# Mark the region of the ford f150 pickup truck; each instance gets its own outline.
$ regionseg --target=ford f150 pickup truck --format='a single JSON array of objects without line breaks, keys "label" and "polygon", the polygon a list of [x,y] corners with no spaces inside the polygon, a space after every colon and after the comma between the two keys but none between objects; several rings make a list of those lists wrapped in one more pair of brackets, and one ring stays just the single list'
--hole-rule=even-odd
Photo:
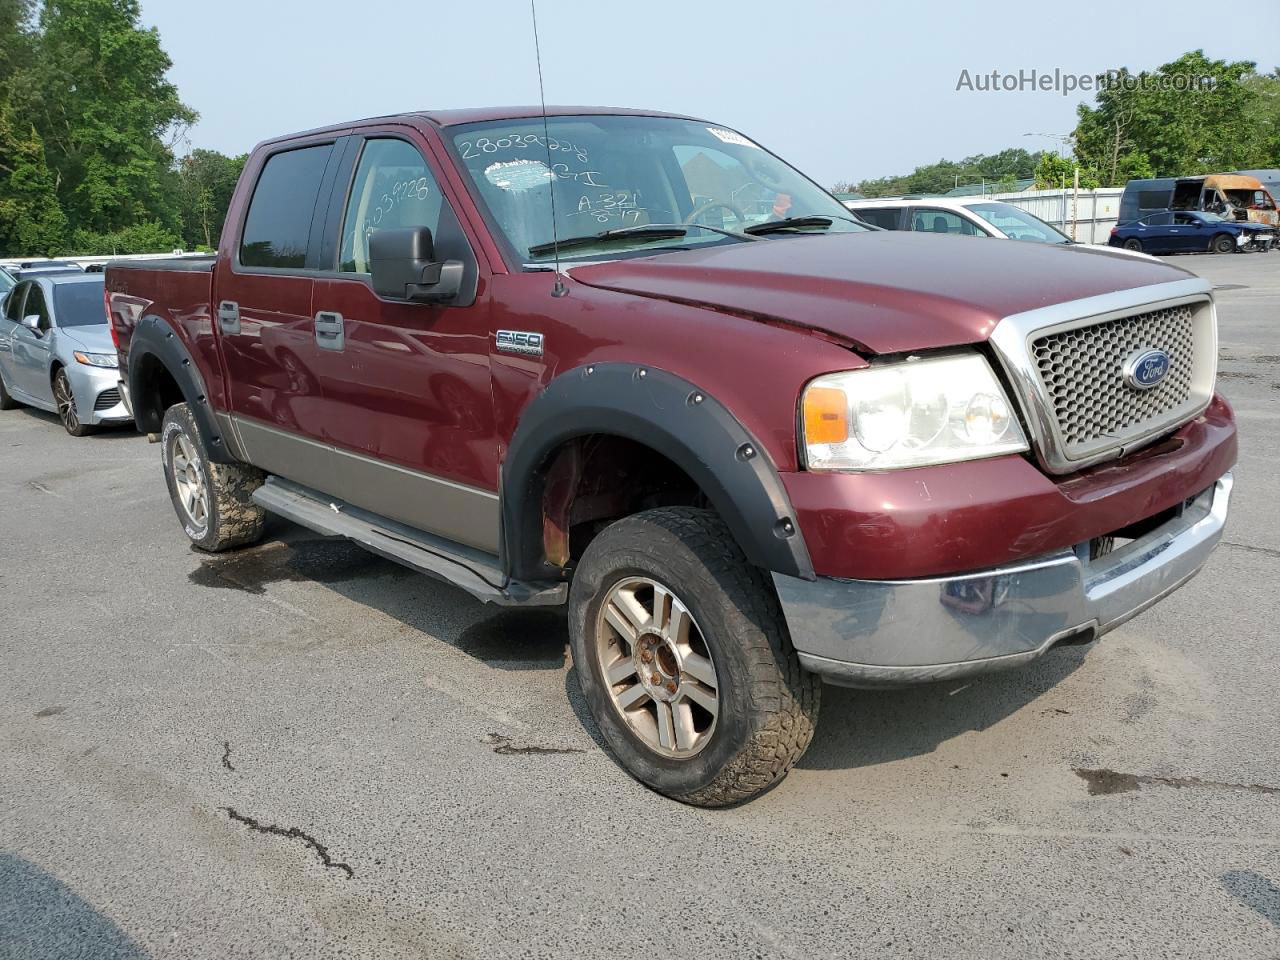
[{"label": "ford f150 pickup truck", "polygon": [[575,670],[602,734],[622,765],[647,786],[688,803],[713,806],[742,802],[784,777],[812,739],[822,680],[853,686],[903,685],[1020,666],[1061,644],[1089,642],[1156,602],[1195,575],[1222,534],[1237,446],[1232,410],[1216,392],[1216,314],[1210,285],[1179,268],[1105,252],[873,230],[822,189],[739,131],[687,117],[590,107],[410,113],[350,123],[261,143],[244,169],[215,258],[109,265],[106,296],[126,393],[139,428],[159,441],[170,494],[186,534],[198,548],[216,552],[254,543],[269,510],[326,535],[338,535],[498,604],[566,606]]}]

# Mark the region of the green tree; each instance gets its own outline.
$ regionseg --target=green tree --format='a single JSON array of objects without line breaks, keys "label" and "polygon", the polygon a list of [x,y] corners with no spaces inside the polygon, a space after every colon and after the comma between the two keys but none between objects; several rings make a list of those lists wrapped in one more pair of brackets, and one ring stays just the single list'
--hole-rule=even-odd
[{"label": "green tree", "polygon": [[170,227],[178,226],[178,213],[166,182],[173,159],[172,147],[196,118],[164,75],[171,65],[155,30],[140,27],[138,0],[45,0],[40,13],[30,63],[16,71],[13,85],[20,112],[29,118],[41,135],[59,203],[76,227],[103,233],[157,217]]},{"label": "green tree", "polygon": [[116,231],[101,233],[80,229],[73,232],[67,251],[77,255],[117,255],[141,253],[168,253],[182,246],[181,238],[170,229],[157,221],[134,224]]},{"label": "green tree", "polygon": [[205,247],[212,248],[217,246],[226,212],[239,177],[247,160],[247,155],[230,157],[213,150],[196,149],[180,160],[177,167],[178,193],[183,225],[183,240],[188,248]]},{"label": "green tree", "polygon": [[67,225],[65,216],[56,199],[53,177],[45,162],[45,151],[39,135],[29,126],[23,129],[10,104],[0,100],[0,250],[12,254],[36,254],[51,256],[61,252]]},{"label": "green tree", "polygon": [[1254,157],[1248,168],[1261,168],[1280,167],[1280,67],[1270,73],[1247,78],[1245,84],[1253,96],[1246,108],[1246,114],[1255,136],[1257,145]]},{"label": "green tree", "polygon": [[1074,139],[1081,163],[1099,169],[1105,182],[1112,185],[1123,183],[1121,157],[1128,157],[1131,170],[1138,155],[1145,155],[1149,167],[1159,176],[1177,176],[1250,166],[1257,157],[1259,138],[1250,117],[1259,94],[1249,85],[1256,65],[1249,61],[1211,60],[1197,49],[1151,71],[1134,74],[1123,68],[1097,93],[1095,106],[1080,104]]},{"label": "green tree", "polygon": [[1080,166],[1075,159],[1048,152],[1042,154],[1035,170],[1035,188],[1040,189],[1060,189],[1064,187],[1074,187],[1076,172],[1079,171],[1079,188],[1084,189],[1093,189],[1099,187],[1099,178],[1097,172],[1090,168]]},{"label": "green tree", "polygon": [[983,180],[1001,182],[1008,186],[1014,180],[1031,178],[1041,154],[1020,148],[1010,148],[995,154],[978,154],[956,161],[941,159],[935,163],[919,167],[909,174],[861,181],[853,188],[869,197],[909,194],[931,194],[944,193],[958,185]]}]

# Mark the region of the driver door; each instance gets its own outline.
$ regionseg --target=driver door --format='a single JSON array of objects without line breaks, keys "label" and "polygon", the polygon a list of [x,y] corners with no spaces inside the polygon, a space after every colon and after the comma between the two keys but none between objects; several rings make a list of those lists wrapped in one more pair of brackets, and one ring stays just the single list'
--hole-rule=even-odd
[{"label": "driver door", "polygon": [[26,284],[16,284],[4,301],[4,310],[0,317],[0,374],[9,388],[16,387],[17,381],[13,358],[13,340],[20,325],[26,289]]},{"label": "driver door", "polygon": [[44,290],[37,282],[30,280],[19,321],[25,316],[36,315],[39,319],[39,330],[31,330],[19,322],[13,334],[11,342],[12,352],[13,383],[23,393],[37,400],[49,403],[53,402],[52,389],[48,373],[50,364],[52,322]]}]

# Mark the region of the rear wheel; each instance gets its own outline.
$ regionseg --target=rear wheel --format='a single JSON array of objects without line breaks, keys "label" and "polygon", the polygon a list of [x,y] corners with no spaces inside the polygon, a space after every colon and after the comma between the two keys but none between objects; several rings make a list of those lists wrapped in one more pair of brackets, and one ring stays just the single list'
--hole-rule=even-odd
[{"label": "rear wheel", "polygon": [[1214,237],[1211,242],[1210,248],[1213,252],[1220,253],[1231,253],[1235,250],[1236,246],[1234,239],[1229,234],[1219,234]]},{"label": "rear wheel", "polygon": [[1125,240],[1123,245],[1124,249],[1134,251],[1142,251],[1142,244],[1140,240],[1136,238],[1130,238]]},{"label": "rear wheel", "polygon": [[166,480],[175,510],[189,538],[199,548],[213,553],[251,544],[261,539],[266,515],[251,499],[253,491],[263,483],[264,475],[260,470],[245,464],[218,464],[209,460],[198,428],[187,404],[172,405],[165,413],[161,433],[162,457]]},{"label": "rear wheel", "polygon": [[79,418],[73,389],[65,368],[59,368],[55,375],[53,383],[53,394],[59,418],[67,433],[77,438],[86,436],[93,432],[93,427],[82,424]]},{"label": "rear wheel", "polygon": [[575,669],[597,724],[619,762],[642,783],[679,801],[701,806],[726,806],[751,798],[784,777],[811,743],[819,707],[820,681],[800,668],[771,581],[745,558],[722,521],[711,512],[689,508],[668,508],[643,512],[612,524],[592,541],[576,571],[570,594],[570,627]]},{"label": "rear wheel", "polygon": [[14,409],[22,405],[10,395],[7,390],[3,378],[3,374],[0,372],[0,410],[6,411]]}]

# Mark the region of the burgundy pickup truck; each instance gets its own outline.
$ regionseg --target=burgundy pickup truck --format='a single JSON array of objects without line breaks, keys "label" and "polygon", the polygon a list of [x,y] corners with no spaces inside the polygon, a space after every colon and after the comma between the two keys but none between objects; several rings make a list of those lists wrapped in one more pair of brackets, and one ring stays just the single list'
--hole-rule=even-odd
[{"label": "burgundy pickup truck", "polygon": [[823,681],[861,687],[933,681],[1026,664],[1058,644],[1091,642],[1192,578],[1221,537],[1237,441],[1231,408],[1215,393],[1216,317],[1210,285],[1181,269],[1106,252],[873,230],[779,158],[735,130],[686,117],[596,108],[511,109],[406,114],[350,123],[266,142],[255,149],[240,181],[215,258],[110,265],[105,284],[126,394],[140,429],[158,439],[175,511],[195,546],[215,552],[254,543],[268,511],[359,544],[501,605],[567,605],[574,665],[598,726],[623,766],[651,788],[691,804],[724,805],[749,798],[781,778],[808,747]]}]

